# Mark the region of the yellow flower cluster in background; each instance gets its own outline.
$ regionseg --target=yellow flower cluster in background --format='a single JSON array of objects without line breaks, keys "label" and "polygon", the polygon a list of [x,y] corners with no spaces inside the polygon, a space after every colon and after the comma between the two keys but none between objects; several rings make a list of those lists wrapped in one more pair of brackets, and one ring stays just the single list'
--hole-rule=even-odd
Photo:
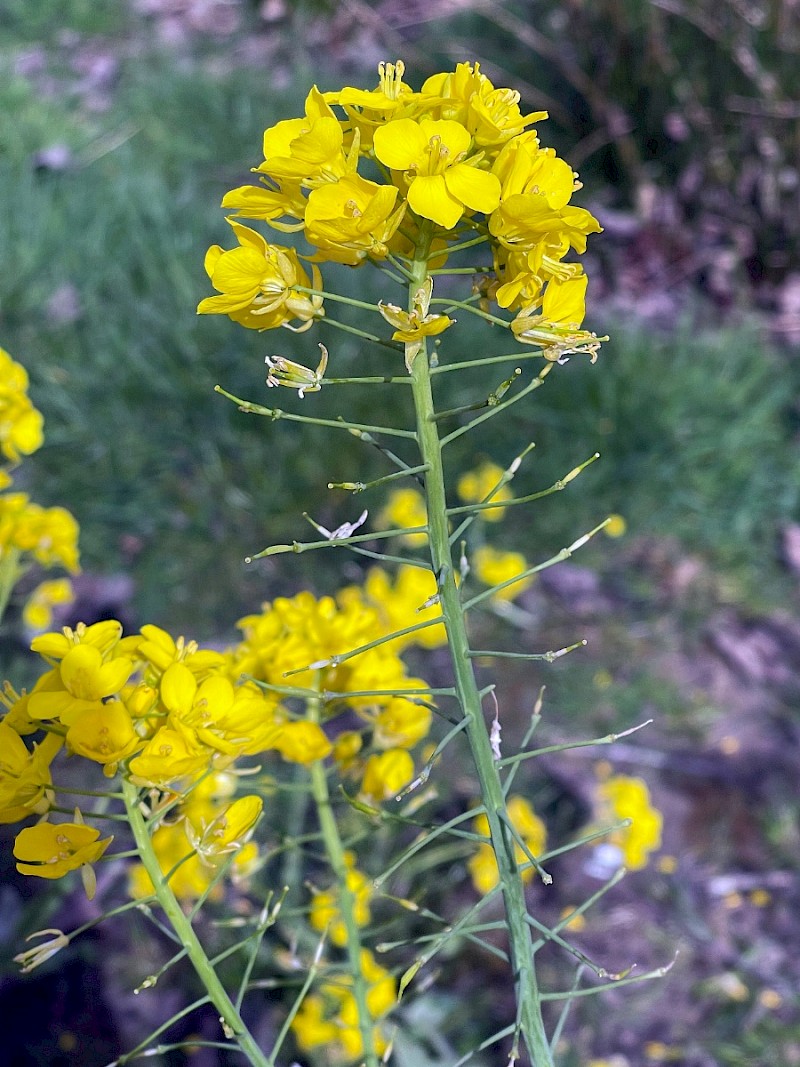
[{"label": "yellow flower cluster in background", "polygon": [[[504,471],[492,461],[484,461],[476,468],[463,474],[457,482],[457,491],[460,498],[467,503],[482,503],[490,500],[499,504],[513,498],[509,486],[500,484]],[[500,522],[505,514],[505,507],[484,508],[477,514],[483,519],[490,522]]]},{"label": "yellow flower cluster in background", "polygon": [[[488,586],[501,585],[526,570],[529,564],[522,553],[497,549],[487,544],[477,545],[470,555],[471,568],[480,582]],[[458,495],[465,503],[504,502],[514,499],[508,485],[501,484],[504,470],[490,461],[484,461],[478,467],[463,474],[457,484]],[[392,490],[386,504],[379,514],[377,522],[380,528],[396,528],[401,531],[427,525],[427,516],[424,496],[419,490],[408,487]],[[394,587],[395,592],[404,591],[422,603],[421,595],[427,588],[433,596],[436,590],[430,572],[401,565]],[[366,581],[365,588],[376,606],[384,615],[392,616],[392,586],[385,572],[375,570]],[[533,576],[527,576],[497,591],[496,599],[512,601],[533,583]],[[480,518],[495,523],[503,518],[506,508],[500,506],[482,509],[475,514]],[[444,639],[442,628],[437,626],[435,638],[430,631],[422,631],[417,639],[422,646],[431,647],[431,641],[439,645]],[[427,533],[399,533],[400,539],[411,547],[427,543]],[[402,610],[405,615],[407,605],[403,604]]]},{"label": "yellow flower cluster in background", "polygon": [[[542,820],[536,815],[528,801],[522,796],[514,795],[509,798],[507,807],[511,822],[533,857],[537,858],[545,849],[547,837],[546,827]],[[479,845],[476,852],[469,860],[468,867],[476,891],[481,895],[485,895],[498,885],[499,877],[497,865],[492,847],[488,842]],[[518,864],[523,867],[522,877],[525,882],[532,880],[535,871],[524,849],[517,843],[515,847],[515,855]],[[473,826],[476,833],[488,838],[489,834],[489,824],[486,815],[482,814],[475,819]]]},{"label": "yellow flower cluster in background", "polygon": [[652,803],[648,787],[644,779],[620,775],[610,775],[600,782],[597,789],[599,812],[603,821],[619,822],[630,818],[632,825],[613,832],[609,837],[609,841],[620,849],[623,865],[630,870],[642,869],[648,864],[650,854],[661,847],[662,816]]},{"label": "yellow flower cluster in background", "polygon": [[[382,529],[397,529],[401,530],[427,526],[427,512],[423,493],[413,488],[402,488],[391,491],[386,503],[377,518],[378,527]],[[428,539],[424,531],[400,534],[403,542],[410,547],[425,545]]]},{"label": "yellow flower cluster in background", "polygon": [[[263,330],[281,326],[304,330],[324,314],[318,263],[333,262],[351,265],[411,256],[423,233],[437,267],[447,258],[447,244],[478,236],[488,247],[493,274],[481,279],[484,296],[517,316],[508,324],[518,341],[539,347],[553,361],[572,351],[597,352],[599,338],[580,328],[585,314],[586,277],[582,266],[566,257],[585,252],[587,235],[601,231],[596,219],[587,210],[570,204],[574,192],[582,188],[574,170],[551,149],[542,147],[533,125],[547,118],[546,112],[521,113],[517,91],[495,87],[477,64],[459,63],[454,70],[430,76],[416,92],[404,80],[404,63],[379,65],[379,84],[371,92],[348,87],[329,93],[313,87],[305,100],[304,116],[278,122],[263,133],[263,160],[255,169],[261,184],[241,186],[226,193],[221,205],[240,218],[260,221],[282,233],[303,235],[310,251],[301,256],[293,247],[268,243],[258,232],[229,217],[239,247],[226,251],[215,245],[206,256],[206,271],[217,294],[200,302],[198,313],[223,313],[247,327]],[[394,329],[392,339],[404,343],[408,367],[425,338],[445,331],[454,320],[429,312],[430,284],[418,291],[411,312],[389,304],[378,308]],[[310,262],[310,276],[300,263],[301,257]]]},{"label": "yellow flower cluster in background", "polygon": [[[292,1029],[301,1051],[309,1051],[324,1046],[330,1064],[350,1064],[363,1055],[364,1047],[359,1025],[358,1008],[352,989],[352,977],[343,974],[337,981],[327,981],[321,984],[319,991],[306,996],[292,1022]],[[397,997],[397,984],[391,974],[379,964],[369,950],[364,949],[360,954],[361,973],[367,984],[366,1002],[369,1013],[376,1024],[372,1040],[378,1055],[383,1055],[389,1044],[379,1024],[382,1017],[395,1005]]]},{"label": "yellow flower cluster in background", "polygon": [[[475,549],[471,557],[472,565],[476,575],[482,583],[488,586],[500,585],[508,581],[525,570],[528,565],[523,554],[516,552],[498,550],[488,545],[482,545]],[[526,576],[511,584],[498,589],[494,595],[495,599],[511,601],[532,584],[533,576]]]},{"label": "yellow flower cluster in background", "polygon": [[[28,396],[29,379],[26,370],[0,347],[0,616],[4,610],[15,587],[32,565],[46,568],[61,567],[73,575],[79,573],[78,525],[73,516],[63,507],[45,508],[32,501],[27,493],[10,491],[13,485],[13,470],[23,456],[34,453],[43,444],[43,418]],[[39,584],[30,595],[23,611],[23,620],[30,629],[44,629],[50,624],[52,606],[72,602],[72,587],[66,578]]]},{"label": "yellow flower cluster in background", "polygon": [[[4,349],[0,348],[0,453],[12,464],[18,463],[23,455],[30,455],[43,444],[43,419],[41,414],[33,405],[28,396],[29,379],[26,370],[10,356]],[[3,474],[0,488],[6,487],[8,474]]]}]

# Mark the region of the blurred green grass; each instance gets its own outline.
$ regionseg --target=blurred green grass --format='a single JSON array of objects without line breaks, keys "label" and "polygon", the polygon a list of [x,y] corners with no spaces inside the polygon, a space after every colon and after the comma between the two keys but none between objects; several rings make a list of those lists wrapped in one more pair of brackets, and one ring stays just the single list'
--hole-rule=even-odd
[{"label": "blurred green grass", "polygon": [[[81,521],[84,567],[95,572],[132,567],[137,579],[137,614],[203,636],[227,631],[234,619],[266,596],[309,583],[328,591],[341,581],[341,566],[327,554],[245,568],[242,557],[272,543],[308,536],[300,511],[334,523],[380,501],[328,493],[327,480],[370,478],[385,471],[380,458],[343,432],[332,441],[325,431],[245,416],[212,391],[216,383],[255,402],[298,408],[296,397],[264,388],[263,356],[276,352],[315,364],[317,335],[256,335],[227,321],[195,317],[196,302],[210,291],[201,262],[209,243],[231,244],[218,200],[258,161],[262,128],[301,109],[302,88],[275,89],[261,70],[173,57],[154,48],[121,62],[110,110],[90,115],[73,95],[45,96],[19,76],[1,79],[0,106],[17,118],[0,136],[0,237],[10,268],[0,276],[0,341],[31,372],[33,397],[46,415],[46,446],[25,468],[24,478],[42,502],[68,504]],[[552,374],[545,389],[451,450],[453,470],[470,461],[475,449],[504,465],[531,439],[538,447],[517,478],[518,492],[542,489],[598,449],[603,457],[558,497],[509,513],[508,537],[532,559],[558,549],[611,512],[623,514],[632,533],[667,535],[734,575],[743,598],[757,602],[781,593],[777,551],[780,528],[796,514],[800,484],[795,405],[797,370],[745,328],[704,334],[687,325],[668,336],[606,320],[598,307],[594,319],[614,336],[595,367],[577,359]],[[299,402],[303,411],[334,418],[347,403],[349,417],[373,422],[377,393],[365,390],[358,399],[333,388]],[[318,336],[330,345],[334,373],[385,369],[385,357],[325,327]],[[479,373],[442,377],[448,407],[476,398],[504,375]],[[37,153],[56,142],[69,146],[72,161],[63,169],[36,166]],[[362,270],[346,281],[368,300],[383,295],[377,278]],[[477,351],[496,339],[478,322],[468,333]],[[22,41],[42,31],[35,19],[19,16]],[[75,0],[68,7],[77,29],[86,28],[84,5]],[[403,416],[396,389],[390,398],[396,423]],[[4,65],[11,66],[13,49],[6,43]],[[608,551],[607,541],[586,558]]]}]

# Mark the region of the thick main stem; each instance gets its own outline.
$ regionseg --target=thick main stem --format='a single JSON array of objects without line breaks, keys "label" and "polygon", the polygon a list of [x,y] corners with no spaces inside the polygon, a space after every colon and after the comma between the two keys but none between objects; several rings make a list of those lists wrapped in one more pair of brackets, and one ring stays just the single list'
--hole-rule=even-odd
[{"label": "thick main stem", "polygon": [[[427,350],[423,348],[414,360],[411,370],[419,446],[423,461],[430,467],[425,477],[431,559],[438,585],[442,615],[445,623],[454,671],[456,691],[467,723],[466,730],[477,772],[499,873],[507,917],[511,959],[517,991],[520,1029],[535,1067],[553,1067],[552,1055],[544,1028],[523,884],[516,860],[514,843],[500,813],[506,814],[506,804],[498,768],[493,754],[469,651],[469,644],[451,558],[441,446],[436,423]],[[409,307],[413,302],[413,296],[426,279],[430,238],[420,240],[412,270]]]},{"label": "thick main stem", "polygon": [[200,941],[163,874],[143,816],[139,808],[138,790],[130,781],[123,780],[123,792],[127,815],[141,861],[153,885],[156,898],[192,964],[211,1001],[219,1013],[221,1024],[227,1038],[235,1042],[254,1067],[269,1067],[269,1061],[244,1023],[238,1010],[223,986]]}]

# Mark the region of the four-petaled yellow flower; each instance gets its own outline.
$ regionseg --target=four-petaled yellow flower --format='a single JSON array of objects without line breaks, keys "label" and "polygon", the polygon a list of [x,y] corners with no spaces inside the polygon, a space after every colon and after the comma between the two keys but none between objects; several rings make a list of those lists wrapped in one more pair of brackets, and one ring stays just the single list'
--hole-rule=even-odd
[{"label": "four-petaled yellow flower", "polygon": [[[73,870],[86,867],[97,861],[104,853],[113,839],[109,837],[100,840],[100,831],[80,822],[55,824],[48,822],[42,822],[35,826],[22,829],[16,838],[13,853],[17,860],[16,869],[20,874],[48,879],[56,879]],[[91,874],[84,883],[90,900],[95,890]]]},{"label": "four-petaled yellow flower", "polygon": [[[312,265],[312,278],[305,272],[294,249],[269,244],[259,233],[228,218],[241,246],[227,252],[219,246],[212,246],[206,255],[205,268],[213,286],[222,295],[205,298],[198,306],[198,314],[223,314],[254,329],[265,330],[281,326],[301,332],[309,328],[315,319],[324,316],[321,296],[305,294],[304,289],[312,288],[321,289],[321,278],[317,267]],[[300,326],[291,325],[298,319]]]},{"label": "four-petaled yellow flower", "polygon": [[418,216],[430,220],[447,229],[453,229],[467,210],[491,213],[499,206],[501,189],[499,179],[488,171],[479,169],[481,155],[470,155],[472,140],[470,132],[458,122],[447,119],[440,120],[403,118],[394,120],[375,130],[373,141],[375,154],[378,160],[393,171],[403,172],[408,186],[407,197],[409,206]]},{"label": "four-petaled yellow flower", "polygon": [[363,178],[357,174],[347,174],[336,182],[320,186],[313,190],[308,198],[305,215],[305,231],[307,239],[321,251],[326,259],[355,266],[368,256],[374,259],[384,259],[389,254],[388,246],[402,220],[406,207],[405,202],[396,207],[398,191],[394,186],[381,185]]}]

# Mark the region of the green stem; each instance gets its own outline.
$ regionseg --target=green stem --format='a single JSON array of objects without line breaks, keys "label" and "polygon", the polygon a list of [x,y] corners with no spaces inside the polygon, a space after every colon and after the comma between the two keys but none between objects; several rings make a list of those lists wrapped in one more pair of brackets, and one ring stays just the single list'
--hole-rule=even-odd
[{"label": "green stem", "polygon": [[[368,986],[363,974],[361,955],[363,948],[359,926],[355,918],[356,898],[348,883],[349,868],[345,856],[345,850],[332,807],[326,771],[322,761],[317,760],[310,765],[311,790],[317,809],[320,827],[328,860],[335,879],[339,910],[346,933],[346,949],[349,968],[353,981],[352,991],[357,1010],[359,1030],[363,1046],[363,1067],[379,1067],[379,1058],[374,1041],[374,1022],[368,1006]],[[318,698],[307,702],[308,717],[310,721],[319,721],[322,701]]]},{"label": "green stem", "polygon": [[128,819],[141,860],[154,887],[155,896],[191,962],[210,1000],[218,1012],[225,1035],[235,1042],[253,1067],[269,1067],[269,1061],[244,1023],[239,1012],[223,986],[198,937],[164,876],[154,850],[145,820],[139,808],[139,795],[135,785],[123,779],[123,791]]},{"label": "green stem", "polygon": [[[442,444],[438,435],[431,385],[431,375],[427,351],[423,348],[413,362],[411,372],[416,413],[417,435],[422,459],[430,468],[426,476],[429,540],[433,570],[437,577],[442,615],[446,626],[458,696],[467,723],[466,730],[476,768],[498,868],[507,917],[511,962],[516,984],[521,1032],[529,1050],[534,1067],[552,1067],[553,1061],[541,1014],[541,1001],[534,965],[531,936],[523,883],[515,856],[514,841],[504,822],[508,817],[502,785],[490,741],[469,649],[464,616],[450,554],[448,515],[442,459]],[[412,270],[409,303],[426,278],[431,233],[423,231]]]},{"label": "green stem", "polygon": [[392,436],[406,438],[414,438],[414,432],[391,427],[370,425],[348,422],[341,419],[333,420],[300,415],[275,408],[270,408],[236,397],[218,385],[213,390],[220,394],[238,405],[240,411],[261,415],[267,417],[274,421],[280,419],[346,430],[364,432],[372,432]]},{"label": "green stem", "polygon": [[21,555],[20,549],[9,547],[4,550],[0,549],[0,621],[4,614],[14,587],[24,571],[19,562]]}]

